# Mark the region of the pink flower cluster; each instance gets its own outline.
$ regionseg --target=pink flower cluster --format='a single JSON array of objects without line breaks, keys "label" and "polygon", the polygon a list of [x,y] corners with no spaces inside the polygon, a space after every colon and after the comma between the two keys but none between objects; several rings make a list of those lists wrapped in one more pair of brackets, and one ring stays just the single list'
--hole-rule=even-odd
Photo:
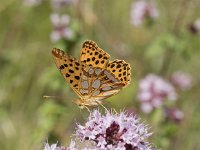
[{"label": "pink flower cluster", "polygon": [[151,3],[143,0],[139,0],[141,1],[134,2],[132,3],[131,10],[131,21],[133,25],[138,26],[142,24],[143,23],[145,19],[149,19],[153,20],[157,18],[159,15],[158,11],[154,4]]},{"label": "pink flower cluster", "polygon": [[189,27],[189,28],[192,33],[200,35],[200,19],[198,19],[192,23]]},{"label": "pink flower cluster", "polygon": [[185,91],[186,90],[190,89],[192,86],[192,79],[190,75],[180,71],[176,71],[178,72],[173,73],[171,77],[171,81],[174,86],[180,89]]},{"label": "pink flower cluster", "polygon": [[59,9],[66,6],[77,3],[77,0],[51,0],[51,2],[52,8],[57,9]]},{"label": "pink flower cluster", "polygon": [[[151,135],[152,134],[148,132],[148,127],[142,123],[141,123],[139,118],[138,118],[132,114],[124,112],[119,113],[106,111],[106,115],[102,115],[98,110],[93,110],[95,111],[91,112],[86,123],[84,125],[78,124],[77,123],[77,127],[75,135],[76,138],[81,144],[84,148],[80,148],[78,144],[73,141],[71,141],[71,143],[69,147],[57,147],[57,143],[52,145],[46,144],[44,150],[76,150],[80,149],[85,150],[141,150],[151,150],[155,149],[151,146],[151,144],[147,142],[147,140]],[[85,145],[83,144],[86,143]]]},{"label": "pink flower cluster", "polygon": [[[63,7],[73,4],[75,4],[79,1],[77,0],[51,0],[51,2],[52,8],[57,9],[61,9],[59,8]],[[41,4],[44,0],[24,0],[24,4],[27,6],[36,6]]]},{"label": "pink flower cluster", "polygon": [[61,39],[63,38],[64,39],[69,39],[73,38],[74,34],[72,30],[68,27],[70,21],[70,17],[67,15],[60,15],[56,13],[52,13],[54,14],[51,14],[50,18],[53,25],[54,29],[52,32],[50,37],[51,37],[52,42],[56,42]]},{"label": "pink flower cluster", "polygon": [[140,119],[133,115],[122,112],[119,114],[107,111],[105,115],[100,115],[102,114],[98,111],[96,110],[91,113],[87,122],[83,125],[78,124],[77,127],[76,136],[80,138],[81,141],[90,141],[100,150],[106,150],[110,149],[115,150],[127,150],[131,149],[146,150],[150,150],[152,149],[149,143],[145,141],[147,140],[147,139],[151,134],[152,133],[148,133],[148,129],[146,125],[140,123]]},{"label": "pink flower cluster", "polygon": [[172,121],[176,122],[180,122],[184,117],[184,113],[180,110],[176,108],[165,108],[164,111],[165,118]]},{"label": "pink flower cluster", "polygon": [[44,150],[79,150],[75,148],[75,142],[73,141],[72,140],[69,147],[62,146],[60,147],[56,145],[58,144],[55,144],[49,145],[47,142],[44,148]]},{"label": "pink flower cluster", "polygon": [[42,2],[42,0],[24,0],[24,5],[29,6],[36,6],[41,4]]},{"label": "pink flower cluster", "polygon": [[44,148],[44,150],[66,150],[66,149],[63,145],[62,147],[58,147],[57,144],[55,144],[49,145],[47,142]]},{"label": "pink flower cluster", "polygon": [[146,113],[150,113],[154,108],[157,108],[161,106],[165,100],[175,100],[177,99],[177,95],[175,90],[173,86],[171,84],[160,77],[153,74],[150,74],[140,81],[139,86],[139,91],[137,96],[139,100],[141,103],[141,110]]}]

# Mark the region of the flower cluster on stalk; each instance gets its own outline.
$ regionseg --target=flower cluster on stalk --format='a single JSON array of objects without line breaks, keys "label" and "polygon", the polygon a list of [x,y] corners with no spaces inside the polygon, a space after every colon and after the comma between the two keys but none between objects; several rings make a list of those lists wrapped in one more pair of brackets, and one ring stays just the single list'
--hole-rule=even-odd
[{"label": "flower cluster on stalk", "polygon": [[163,109],[165,120],[170,120],[176,122],[180,122],[184,117],[184,115],[182,111],[177,108],[173,106],[173,107],[165,105],[168,99],[173,101],[176,100],[178,96],[178,92],[183,91],[189,90],[192,86],[192,78],[189,74],[182,71],[175,71],[171,76],[169,80],[170,81],[165,80],[159,76],[152,74],[150,74],[143,78],[139,83],[139,88],[138,92],[137,97],[140,103],[141,110],[145,113],[149,113],[153,111],[156,108],[158,108],[164,105],[164,109]]},{"label": "flower cluster on stalk", "polygon": [[[50,35],[50,38],[52,42],[57,42],[62,39],[67,40],[71,40],[74,38],[75,34],[75,33],[70,26],[70,16],[65,13],[59,13],[62,12],[61,9],[62,7],[64,11],[64,7],[66,6],[69,6],[77,3],[77,0],[50,0],[53,11],[54,12],[50,14],[50,20],[53,27],[53,30]],[[37,6],[41,4],[44,0],[24,0],[24,4],[27,6]]]},{"label": "flower cluster on stalk", "polygon": [[170,108],[166,107],[164,110],[164,115],[167,120],[170,120],[174,122],[180,122],[184,117],[184,113],[180,110],[176,108]]},{"label": "flower cluster on stalk", "polygon": [[152,134],[148,132],[148,127],[139,121],[141,120],[135,116],[131,114],[127,114],[126,112],[122,112],[119,114],[107,111],[105,115],[102,115],[99,111],[95,110],[90,115],[87,122],[83,125],[78,124],[77,126],[76,135],[81,141],[90,141],[95,145],[97,149],[108,150],[106,149],[121,150],[132,150],[136,149],[141,150],[148,150],[152,149],[149,143],[145,141],[148,139],[147,138]]},{"label": "flower cluster on stalk", "polygon": [[[105,115],[103,115],[97,110],[93,110],[95,111],[91,112],[86,123],[83,125],[77,123],[77,126],[75,136],[76,140],[83,144],[83,143],[87,143],[85,146],[81,147],[76,142],[72,141],[69,147],[57,147],[57,144],[50,145],[47,143],[44,150],[76,150],[80,149],[85,150],[141,150],[152,150],[154,149],[149,142],[147,142],[148,138],[153,134],[148,132],[149,129],[147,125],[143,124],[140,120],[141,119],[137,117],[132,114],[124,112],[119,113],[106,111]],[[88,144],[89,141],[90,144]],[[90,145],[89,147],[87,146]]]},{"label": "flower cluster on stalk", "polygon": [[165,100],[175,100],[177,99],[177,95],[175,89],[172,84],[171,84],[160,77],[153,74],[148,74],[144,79],[140,80],[139,85],[139,91],[137,96],[139,100],[141,103],[141,110],[146,113],[152,112],[151,111],[155,108],[157,108],[161,106]]},{"label": "flower cluster on stalk", "polygon": [[43,0],[24,0],[24,5],[32,7],[30,6],[37,6],[41,4]]},{"label": "flower cluster on stalk", "polygon": [[144,21],[149,20],[153,21],[154,20],[158,18],[159,14],[157,9],[155,5],[152,3],[142,0],[134,2],[133,1],[131,8],[131,23],[136,26],[137,26],[141,25]]},{"label": "flower cluster on stalk", "polygon": [[184,91],[190,89],[192,86],[192,79],[190,75],[181,71],[177,71],[173,73],[170,80],[171,80],[171,82],[175,87],[179,88],[179,89]]},{"label": "flower cluster on stalk", "polygon": [[189,29],[191,33],[195,34],[200,35],[200,19],[198,19],[196,20],[189,25]]},{"label": "flower cluster on stalk", "polygon": [[51,0],[51,2],[52,8],[57,9],[59,9],[63,7],[77,3],[77,0]]},{"label": "flower cluster on stalk", "polygon": [[52,32],[50,37],[51,37],[52,42],[56,42],[61,39],[69,39],[73,38],[74,34],[72,30],[69,27],[70,17],[67,15],[60,15],[56,13],[54,13],[50,15],[50,17],[52,24],[54,28],[54,30]]}]

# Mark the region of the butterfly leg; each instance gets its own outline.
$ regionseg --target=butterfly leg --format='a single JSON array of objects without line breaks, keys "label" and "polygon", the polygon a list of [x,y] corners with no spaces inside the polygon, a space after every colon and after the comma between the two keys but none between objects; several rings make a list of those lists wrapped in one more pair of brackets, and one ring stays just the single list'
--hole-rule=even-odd
[{"label": "butterfly leg", "polygon": [[107,111],[109,110],[99,101],[95,101],[100,105]]},{"label": "butterfly leg", "polygon": [[91,113],[90,109],[86,106],[83,107],[87,109],[89,113]]}]

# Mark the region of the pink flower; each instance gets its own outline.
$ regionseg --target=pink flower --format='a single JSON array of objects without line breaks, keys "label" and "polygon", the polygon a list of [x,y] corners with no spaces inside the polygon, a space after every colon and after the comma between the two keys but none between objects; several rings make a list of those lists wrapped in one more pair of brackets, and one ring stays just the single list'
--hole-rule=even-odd
[{"label": "pink flower", "polygon": [[200,19],[197,19],[196,21],[192,23],[189,27],[190,31],[195,34],[199,34],[200,36]]},{"label": "pink flower", "polygon": [[173,85],[174,83],[174,85],[182,90],[187,90],[191,88],[192,86],[192,79],[190,75],[180,71],[178,71],[174,73],[173,74],[171,77],[171,81]]},{"label": "pink flower", "polygon": [[51,0],[51,4],[53,8],[58,9],[65,6],[77,3],[77,0]]},{"label": "pink flower", "polygon": [[184,113],[180,110],[175,108],[165,108],[165,115],[166,119],[176,122],[180,122],[184,117]]},{"label": "pink flower", "polygon": [[66,150],[66,148],[64,147],[58,147],[57,144],[55,144],[49,145],[47,142],[44,148],[44,150]]},{"label": "pink flower", "polygon": [[176,100],[177,96],[174,88],[171,84],[164,80],[160,77],[152,74],[150,74],[140,81],[139,86],[139,91],[137,96],[139,100],[141,103],[141,110],[146,113],[150,113],[154,108],[157,108],[161,106],[165,100]]},{"label": "pink flower", "polygon": [[106,150],[110,149],[115,150],[126,150],[130,149],[147,150],[151,150],[153,149],[148,142],[146,142],[147,138],[152,134],[148,133],[148,129],[147,126],[140,122],[140,119],[135,116],[131,114],[128,115],[127,113],[123,112],[119,113],[119,114],[107,111],[105,115],[103,115],[97,110],[93,110],[95,111],[91,112],[87,122],[83,125],[77,124],[76,137],[78,137],[82,142],[89,141],[93,143],[96,147],[96,149],[102,150]]},{"label": "pink flower", "polygon": [[60,147],[56,146],[58,145],[56,144],[49,145],[47,142],[44,148],[44,150],[77,150],[79,149],[75,148],[75,142],[73,141],[72,140],[69,147],[62,146]]},{"label": "pink flower", "polygon": [[141,0],[140,1],[134,2],[133,1],[131,8],[132,6],[131,11],[131,21],[133,25],[138,26],[142,24],[145,19],[152,19],[152,20],[156,19],[159,15],[158,11],[154,4],[152,4],[152,3]]},{"label": "pink flower", "polygon": [[42,2],[42,0],[24,0],[24,4],[27,6],[36,6],[41,4]]},{"label": "pink flower", "polygon": [[56,13],[52,13],[54,14],[51,14],[50,18],[53,25],[54,29],[51,34],[51,38],[52,42],[56,42],[61,39],[63,38],[64,39],[69,39],[73,38],[74,34],[72,30],[68,27],[70,20],[69,16],[67,15],[61,15],[61,16]]}]

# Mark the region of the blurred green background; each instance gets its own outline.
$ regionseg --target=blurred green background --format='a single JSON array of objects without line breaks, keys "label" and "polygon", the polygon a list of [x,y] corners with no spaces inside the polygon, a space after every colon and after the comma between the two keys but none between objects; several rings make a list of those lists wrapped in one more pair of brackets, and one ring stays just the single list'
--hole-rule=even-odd
[{"label": "blurred green background", "polygon": [[[114,108],[118,111],[123,109],[133,110],[152,127],[151,130],[154,133],[150,141],[155,144],[157,148],[165,150],[200,150],[200,145],[199,141],[200,135],[200,79],[199,75],[200,57],[200,34],[190,28],[193,22],[200,17],[200,0],[156,0],[152,1],[156,6],[159,12],[159,16],[154,20],[148,21],[138,26],[134,26],[131,22],[131,15],[132,3],[137,2],[130,0],[125,1],[107,0],[96,1],[94,0],[78,0],[74,2],[70,2],[60,7],[55,7],[52,1],[44,0],[34,5],[27,5],[26,1],[5,0],[1,0],[0,9],[0,121],[0,149],[11,150],[41,149],[48,138],[49,143],[55,143],[58,141],[64,145],[68,144],[75,129],[76,122],[84,122],[88,115],[86,110],[81,110],[71,102],[78,97],[72,91],[59,72],[54,63],[51,53],[53,47],[64,49],[78,59],[82,43],[88,39],[96,41],[99,46],[111,55],[112,59],[122,59],[131,64],[132,70],[132,81],[130,85],[124,89],[117,95],[106,100],[106,107],[110,108]],[[139,103],[136,97],[139,80],[149,73],[154,73],[168,79],[171,74],[177,70],[182,70],[192,75],[193,85],[189,91],[179,93],[179,98],[176,104],[183,112],[185,117],[180,123],[164,122],[163,117],[159,109],[151,114],[145,114],[140,111],[139,107]],[[73,32],[74,36],[69,39],[62,39],[55,42],[51,42],[50,35],[54,28],[50,19],[51,13],[66,14],[70,17],[70,22],[68,26]],[[62,97],[64,99],[43,99],[43,95],[52,95]]]}]

